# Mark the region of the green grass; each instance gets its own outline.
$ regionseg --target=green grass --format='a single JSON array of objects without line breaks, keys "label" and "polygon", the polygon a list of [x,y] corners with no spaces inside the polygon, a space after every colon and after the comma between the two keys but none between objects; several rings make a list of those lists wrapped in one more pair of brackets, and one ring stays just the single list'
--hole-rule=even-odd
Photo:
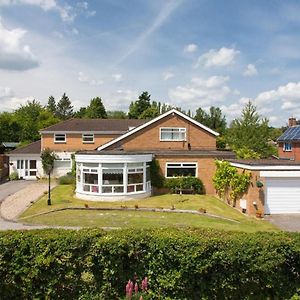
[{"label": "green grass", "polygon": [[[207,195],[173,195],[169,194],[151,197],[146,199],[114,202],[95,202],[80,200],[73,197],[73,187],[69,185],[60,185],[53,189],[51,194],[52,202],[51,206],[47,206],[47,195],[44,196],[22,214],[19,220],[27,223],[51,225],[92,227],[98,226],[103,227],[114,227],[118,228],[131,227],[147,228],[152,227],[167,227],[171,226],[178,227],[206,227],[218,229],[248,231],[246,232],[263,231],[273,231],[278,229],[268,222],[245,216],[215,197]],[[170,208],[173,206],[177,209],[187,209],[198,210],[204,207],[208,213],[232,219],[241,223],[234,223],[229,221],[196,215],[154,212],[128,211],[75,211],[69,210],[56,212],[39,216],[32,216],[36,214],[59,208],[70,207],[80,207],[84,208],[85,203],[90,207],[113,208],[119,208],[123,205],[134,208],[136,204],[139,207]]]}]

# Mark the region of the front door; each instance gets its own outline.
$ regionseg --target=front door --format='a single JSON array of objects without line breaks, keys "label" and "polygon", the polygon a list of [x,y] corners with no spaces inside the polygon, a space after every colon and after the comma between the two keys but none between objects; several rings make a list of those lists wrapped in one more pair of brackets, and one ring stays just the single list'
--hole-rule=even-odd
[{"label": "front door", "polygon": [[37,161],[35,160],[31,160],[27,159],[29,160],[17,160],[17,165],[18,175],[20,179],[35,179],[37,174]]}]

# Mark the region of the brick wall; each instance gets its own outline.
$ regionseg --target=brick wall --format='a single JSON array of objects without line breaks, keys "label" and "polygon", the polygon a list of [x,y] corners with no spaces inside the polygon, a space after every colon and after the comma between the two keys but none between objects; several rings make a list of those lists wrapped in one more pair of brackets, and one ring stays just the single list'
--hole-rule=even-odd
[{"label": "brick wall", "polygon": [[213,185],[212,178],[214,175],[216,170],[215,163],[214,164],[215,159],[213,158],[207,158],[187,157],[189,158],[175,157],[173,156],[168,158],[164,157],[156,156],[156,158],[159,163],[162,170],[163,175],[166,176],[165,171],[166,173],[166,163],[169,162],[196,162],[198,165],[198,172],[197,177],[203,182],[205,189],[206,194],[216,195],[215,194],[215,190]]},{"label": "brick wall", "polygon": [[107,142],[119,136],[120,135],[105,135],[95,134],[94,137],[94,143],[83,143],[82,140],[82,134],[67,134],[66,137],[66,143],[54,143],[54,134],[43,134],[41,139],[42,141],[42,146],[41,144],[42,149],[49,148],[54,151],[70,151],[70,152],[82,150],[93,150]]},{"label": "brick wall", "polygon": [[293,159],[299,161],[300,159],[300,143],[297,143],[293,142],[292,145],[292,151],[284,151],[283,148],[283,144],[285,143],[279,142],[278,145],[278,156],[282,158],[288,158]]},{"label": "brick wall", "polygon": [[4,180],[8,177],[9,173],[9,157],[3,154],[0,154],[0,167],[1,171],[0,176],[0,182]]},{"label": "brick wall", "polygon": [[[216,137],[183,118],[177,115],[170,115],[160,120],[140,131],[107,148],[107,150],[111,150],[122,147],[125,150],[129,151],[140,150],[144,150],[146,151],[150,149],[153,150],[188,150],[188,144],[190,144],[192,150],[216,150]],[[168,141],[160,141],[160,127],[179,127],[186,128],[186,141],[176,141],[172,142]]]}]

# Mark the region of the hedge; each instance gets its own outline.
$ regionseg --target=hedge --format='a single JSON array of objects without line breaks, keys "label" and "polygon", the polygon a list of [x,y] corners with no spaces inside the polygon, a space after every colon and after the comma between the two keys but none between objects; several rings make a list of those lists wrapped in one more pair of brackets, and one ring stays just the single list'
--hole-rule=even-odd
[{"label": "hedge", "polygon": [[124,299],[125,286],[129,279],[148,277],[150,290],[147,299],[291,299],[300,299],[296,296],[300,286],[300,235],[295,233],[236,233],[211,230],[187,229],[125,230],[106,232],[96,229],[73,231],[48,229],[22,232],[10,231],[0,233],[0,299]]}]

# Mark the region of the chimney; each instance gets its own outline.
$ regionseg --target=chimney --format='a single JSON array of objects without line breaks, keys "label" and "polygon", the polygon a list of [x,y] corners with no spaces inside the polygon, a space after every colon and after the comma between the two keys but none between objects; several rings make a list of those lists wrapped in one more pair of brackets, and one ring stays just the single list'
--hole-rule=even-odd
[{"label": "chimney", "polygon": [[296,126],[297,125],[297,121],[296,118],[292,117],[290,118],[289,118],[288,122],[288,126],[291,127]]}]

